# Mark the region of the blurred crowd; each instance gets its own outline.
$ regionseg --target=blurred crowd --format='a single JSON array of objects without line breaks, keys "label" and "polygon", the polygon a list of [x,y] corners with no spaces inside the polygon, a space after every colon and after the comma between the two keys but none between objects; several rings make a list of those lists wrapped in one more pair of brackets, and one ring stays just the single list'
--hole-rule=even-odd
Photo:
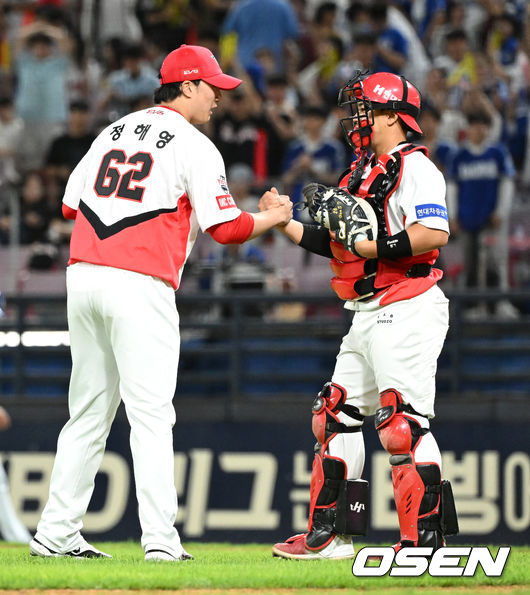
[{"label": "blurred crowd", "polygon": [[[61,217],[61,197],[69,175],[101,129],[125,114],[151,105],[163,57],[182,43],[208,46],[225,69],[244,80],[244,84],[226,96],[203,131],[214,141],[224,156],[230,188],[239,206],[256,211],[258,195],[272,184],[299,203],[303,186],[312,180],[333,186],[350,163],[351,153],[340,133],[337,93],[356,71],[386,71],[403,74],[421,90],[423,108],[420,122],[424,135],[411,141],[426,145],[447,180],[452,241],[441,262],[447,278],[467,287],[496,286],[504,290],[530,284],[528,232],[530,228],[530,149],[529,145],[530,13],[526,0],[123,0],[0,0],[0,245],[18,244],[40,247],[33,252],[34,267],[54,267],[54,250],[67,245],[72,225]],[[283,248],[272,234],[243,248],[214,246],[206,237],[197,253],[199,286],[261,285],[278,262],[273,259]],[[280,287],[288,287],[293,273],[279,272]],[[208,277],[205,271],[223,271],[222,278]],[[303,221],[307,212],[297,207],[295,215]]]}]

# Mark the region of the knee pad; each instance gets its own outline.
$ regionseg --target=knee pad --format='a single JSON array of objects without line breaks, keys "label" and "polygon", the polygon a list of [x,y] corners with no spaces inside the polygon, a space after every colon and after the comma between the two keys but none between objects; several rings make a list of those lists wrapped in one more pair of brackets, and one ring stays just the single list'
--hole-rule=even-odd
[{"label": "knee pad", "polygon": [[381,393],[380,399],[382,407],[377,410],[374,422],[382,445],[389,454],[394,455],[411,453],[417,446],[422,436],[429,432],[427,428],[422,428],[416,419],[407,413],[413,413],[412,409],[404,404],[401,394],[397,390],[391,389]]},{"label": "knee pad", "polygon": [[[360,426],[364,422],[364,417],[355,406],[346,404],[347,393],[345,389],[336,383],[328,382],[324,386],[315,399],[312,406],[312,430],[318,442],[325,449],[331,439],[339,433],[350,433],[360,431]],[[354,425],[347,425],[339,421],[338,414],[341,412],[356,422]]]},{"label": "knee pad", "polygon": [[[310,549],[320,549],[330,542],[335,533],[362,527],[367,513],[367,497],[364,493],[364,480],[348,480],[348,467],[345,458],[347,453],[339,453],[344,456],[330,456],[328,447],[331,441],[339,434],[352,434],[360,432],[364,418],[356,407],[346,404],[346,390],[338,384],[327,382],[314,401],[312,409],[313,413],[312,428],[317,441],[312,471],[310,491],[309,530],[306,540],[306,546]],[[341,411],[356,424],[350,426],[340,421],[338,415]],[[354,498],[353,511],[348,515],[350,500]],[[336,526],[337,510],[339,510],[339,519]],[[340,506],[336,505],[340,498]]]}]

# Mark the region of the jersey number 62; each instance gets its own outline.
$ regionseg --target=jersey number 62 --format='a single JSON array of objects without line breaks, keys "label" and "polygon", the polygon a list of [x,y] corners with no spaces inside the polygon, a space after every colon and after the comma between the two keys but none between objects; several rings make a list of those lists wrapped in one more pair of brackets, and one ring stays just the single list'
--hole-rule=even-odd
[{"label": "jersey number 62", "polygon": [[[145,190],[144,186],[136,185],[130,186],[134,182],[140,182],[149,176],[153,163],[153,158],[149,153],[141,152],[137,152],[128,159],[125,151],[114,149],[104,155],[98,171],[94,187],[96,194],[101,197],[109,197],[114,194],[118,198],[136,201],[141,201]],[[133,166],[122,173],[115,167],[110,166],[113,162],[120,164],[129,164]]]}]

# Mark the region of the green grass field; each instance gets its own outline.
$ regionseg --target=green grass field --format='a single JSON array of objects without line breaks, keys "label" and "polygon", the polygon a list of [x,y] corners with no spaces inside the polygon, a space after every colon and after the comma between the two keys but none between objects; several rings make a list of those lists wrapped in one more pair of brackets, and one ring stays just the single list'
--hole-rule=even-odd
[{"label": "green grass field", "polygon": [[[260,544],[234,545],[223,543],[186,543],[186,549],[195,556],[195,560],[183,563],[148,563],[143,560],[143,551],[138,543],[115,543],[94,544],[115,557],[111,560],[46,559],[30,557],[26,546],[4,544],[0,545],[0,588],[5,592],[19,593],[34,589],[53,590],[55,595],[65,589],[71,595],[77,590],[119,590],[121,595],[127,591],[138,593],[153,593],[159,591],[175,591],[200,595],[229,593],[233,595],[252,593],[267,594],[312,594],[365,592],[370,595],[381,593],[388,595],[441,595],[484,593],[488,595],[507,594],[530,594],[530,547],[514,547],[501,577],[487,578],[479,568],[475,577],[444,578],[425,576],[414,578],[379,577],[361,578],[351,575],[352,561],[288,561],[271,557],[270,546]],[[490,550],[496,553],[496,546]]]}]

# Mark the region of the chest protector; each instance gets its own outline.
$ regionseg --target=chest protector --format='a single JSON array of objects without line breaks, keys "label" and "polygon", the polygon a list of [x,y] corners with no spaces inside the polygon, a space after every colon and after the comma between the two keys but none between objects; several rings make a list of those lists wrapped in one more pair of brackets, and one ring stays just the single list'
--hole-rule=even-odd
[{"label": "chest protector", "polygon": [[[432,268],[440,251],[434,250],[423,254],[392,260],[382,258],[368,259],[357,256],[346,250],[341,243],[331,240],[331,248],[334,258],[329,262],[335,276],[331,281],[331,286],[340,298],[345,300],[366,301],[385,291],[380,303],[384,305],[419,295],[434,285],[442,276],[442,270]],[[399,185],[403,171],[403,159],[409,154],[419,150],[428,156],[427,147],[403,144],[397,152],[383,155],[374,164],[374,156],[366,165],[364,158],[352,164],[352,168],[342,176],[339,185],[355,195],[368,201],[375,211],[378,221],[378,239],[388,237],[388,200]],[[364,170],[372,164],[371,170],[365,179],[361,179]]]}]

